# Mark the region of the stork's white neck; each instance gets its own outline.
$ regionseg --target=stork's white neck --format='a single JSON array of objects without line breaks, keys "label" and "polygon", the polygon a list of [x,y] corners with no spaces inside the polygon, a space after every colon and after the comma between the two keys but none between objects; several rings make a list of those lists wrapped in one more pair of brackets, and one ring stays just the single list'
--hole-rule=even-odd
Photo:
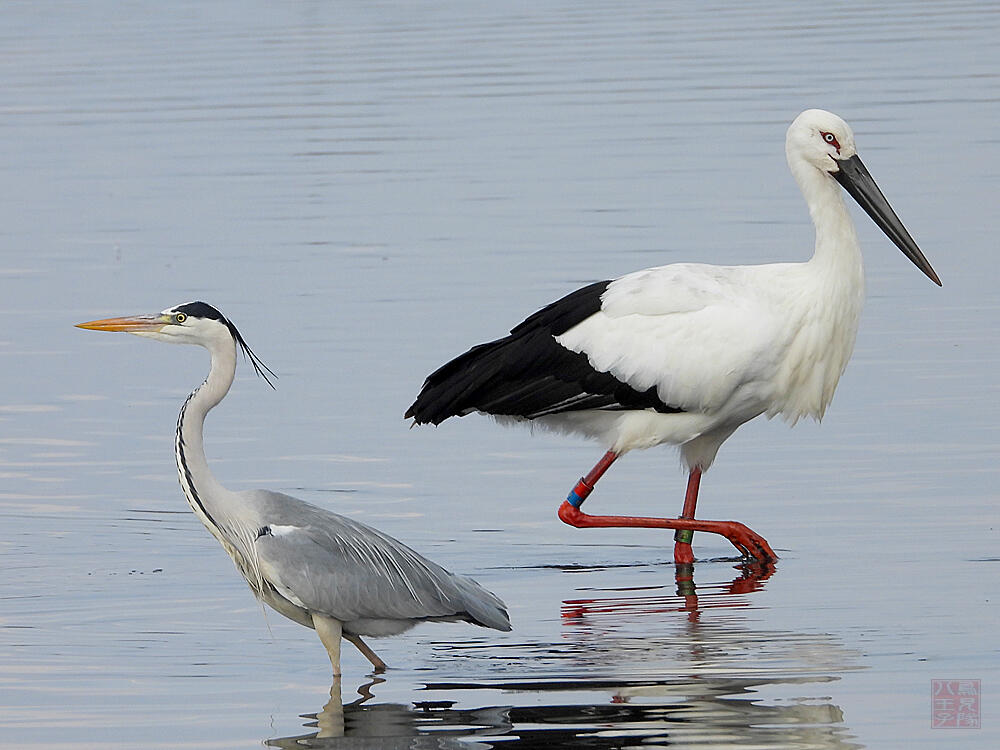
[{"label": "stork's white neck", "polygon": [[806,415],[821,418],[832,397],[853,350],[864,298],[864,277],[862,257],[854,226],[844,201],[839,183],[827,173],[804,161],[790,158],[789,165],[807,203],[816,231],[816,242],[813,257],[805,264],[795,264],[794,287],[797,303],[790,308],[798,317],[779,375],[780,386],[776,391],[786,395],[774,401],[768,415],[780,413],[792,423]]},{"label": "stork's white neck", "polygon": [[829,174],[802,160],[792,159],[789,165],[805,199],[816,231],[815,250],[809,264],[830,283],[844,291],[852,291],[857,298],[862,298],[864,286],[863,260],[854,224],[843,198],[843,192],[838,182]]}]

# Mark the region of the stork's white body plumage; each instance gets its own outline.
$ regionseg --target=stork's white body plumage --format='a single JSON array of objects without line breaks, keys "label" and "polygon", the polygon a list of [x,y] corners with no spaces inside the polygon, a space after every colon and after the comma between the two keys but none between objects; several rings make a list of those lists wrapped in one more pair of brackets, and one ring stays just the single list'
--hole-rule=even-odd
[{"label": "stork's white body plumage", "polygon": [[642,271],[613,280],[602,297],[602,309],[555,339],[572,352],[585,353],[591,365],[643,392],[653,386],[665,402],[685,408],[682,412],[582,410],[540,417],[535,421],[551,428],[576,430],[599,440],[616,453],[668,443],[680,446],[687,467],[709,468],[720,445],[739,425],[761,414],[780,415],[792,423],[805,416],[821,419],[851,355],[864,299],[860,251],[846,258],[856,269],[854,283],[829,285],[830,274],[817,262],[725,267],[678,263]]},{"label": "stork's white body plumage", "polygon": [[[893,241],[936,284],[940,281],[858,158],[851,129],[839,116],[820,110],[806,110],[787,129],[786,151],[789,167],[804,196],[817,233],[814,253],[807,262],[741,266],[680,263],[647,269],[578,290],[529,317],[506,338],[480,345],[431,374],[407,414],[423,424],[480,410],[506,421],[529,421],[550,429],[581,434],[602,441],[611,459],[585,482],[585,492],[615,458],[630,450],[667,443],[677,445],[690,472],[689,497],[696,498],[700,474],[712,464],[722,443],[742,424],[762,414],[780,416],[793,424],[802,417],[822,418],[853,351],[864,298],[863,262],[855,230],[840,188],[851,193]],[[569,499],[576,508],[584,500],[574,490]]]}]

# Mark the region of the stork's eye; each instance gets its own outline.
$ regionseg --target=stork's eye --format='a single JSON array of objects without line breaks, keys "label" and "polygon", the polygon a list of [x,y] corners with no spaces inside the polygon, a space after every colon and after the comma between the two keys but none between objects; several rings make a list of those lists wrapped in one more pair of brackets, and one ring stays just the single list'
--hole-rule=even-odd
[{"label": "stork's eye", "polygon": [[840,150],[840,145],[836,137],[833,133],[829,132],[821,132],[821,135],[825,142],[832,145],[836,148],[839,153]]},{"label": "stork's eye", "polygon": [[188,316],[184,312],[179,312],[174,314],[173,319],[174,324],[183,324],[186,320]]}]

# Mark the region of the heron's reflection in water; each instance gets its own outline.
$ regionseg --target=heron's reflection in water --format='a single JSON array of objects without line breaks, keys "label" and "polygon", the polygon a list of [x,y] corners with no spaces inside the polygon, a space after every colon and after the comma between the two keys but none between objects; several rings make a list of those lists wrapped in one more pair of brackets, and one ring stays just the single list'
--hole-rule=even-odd
[{"label": "heron's reflection in water", "polygon": [[317,731],[296,736],[266,740],[265,745],[281,748],[350,748],[354,750],[473,750],[490,746],[460,739],[468,735],[470,730],[497,727],[498,716],[484,716],[493,713],[495,709],[479,709],[459,712],[476,724],[455,724],[448,730],[438,734],[438,710],[451,708],[453,701],[416,703],[412,706],[392,703],[368,703],[374,698],[372,687],[386,680],[375,677],[357,689],[358,698],[345,704],[342,695],[342,678],[334,678],[328,703],[316,715],[304,714],[303,718],[308,719],[306,726],[315,727]]},{"label": "heron's reflection in water", "polygon": [[[691,567],[679,566],[671,587],[588,589],[588,596],[563,601],[561,637],[550,643],[442,646],[443,655],[492,678],[424,684],[421,693],[428,698],[408,705],[378,703],[370,697],[377,680],[361,687],[362,697],[343,706],[336,688],[330,702],[316,718],[317,733],[268,743],[281,747],[350,747],[358,750],[400,748],[436,750],[473,747],[534,748],[583,747],[601,749],[679,744],[712,747],[763,747],[802,750],[845,750],[859,747],[844,724],[843,711],[829,699],[829,686],[843,672],[858,668],[857,655],[828,634],[764,631],[754,626],[747,614],[753,593],[764,585],[774,568],[740,566],[734,579],[696,585]],[[495,669],[498,662],[504,664],[501,676]]]}]

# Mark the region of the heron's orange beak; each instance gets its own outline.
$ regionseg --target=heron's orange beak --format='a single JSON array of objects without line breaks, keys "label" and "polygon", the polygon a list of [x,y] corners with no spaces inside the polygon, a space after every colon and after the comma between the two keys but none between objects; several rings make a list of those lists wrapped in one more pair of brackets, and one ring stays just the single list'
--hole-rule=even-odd
[{"label": "heron's orange beak", "polygon": [[146,315],[112,318],[98,320],[76,324],[78,328],[101,331],[124,332],[132,333],[159,332],[168,322],[161,313],[156,315]]}]

